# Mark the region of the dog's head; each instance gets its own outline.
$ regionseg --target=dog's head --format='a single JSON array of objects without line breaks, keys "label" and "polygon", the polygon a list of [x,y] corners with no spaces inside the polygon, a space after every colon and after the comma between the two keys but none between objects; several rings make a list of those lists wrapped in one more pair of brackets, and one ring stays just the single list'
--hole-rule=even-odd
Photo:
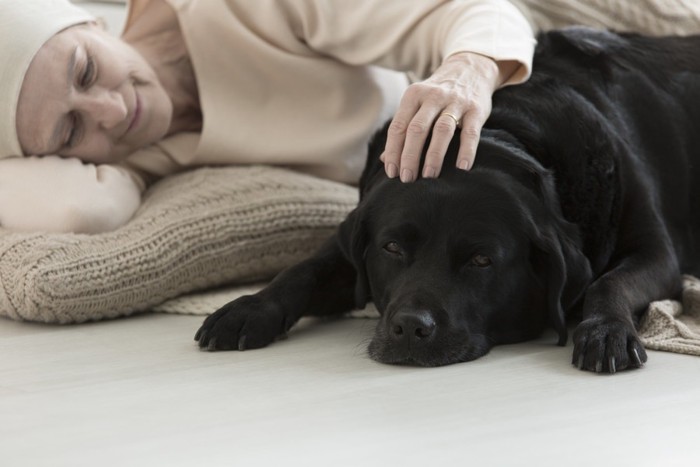
[{"label": "dog's head", "polygon": [[558,331],[561,346],[567,341],[563,311],[577,301],[591,278],[589,263],[580,251],[577,230],[561,217],[550,175],[518,149],[506,144],[481,142],[478,165],[470,173],[447,169],[439,179],[423,179],[407,185],[379,174],[370,182],[359,205],[341,225],[338,237],[342,249],[357,271],[356,299],[359,307],[371,298],[382,315],[369,348],[370,357],[381,362],[433,366],[472,360],[486,354],[493,345],[516,342],[535,338],[550,324]]}]

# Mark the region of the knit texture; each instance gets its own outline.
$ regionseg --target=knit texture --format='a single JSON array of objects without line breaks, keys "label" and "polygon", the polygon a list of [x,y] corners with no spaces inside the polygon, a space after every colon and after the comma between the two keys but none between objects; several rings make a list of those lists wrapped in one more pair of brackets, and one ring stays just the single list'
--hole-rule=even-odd
[{"label": "knit texture", "polygon": [[168,178],[153,186],[146,195],[142,206],[130,222],[116,231],[97,235],[16,233],[0,230],[0,315],[14,319],[52,323],[75,323],[127,315],[146,310],[166,300],[185,293],[223,284],[270,278],[280,270],[312,254],[357,203],[357,189],[283,169],[255,166],[230,168],[205,168]]},{"label": "knit texture", "polygon": [[655,35],[679,34],[683,35],[700,33],[700,1],[694,0],[512,0],[528,18],[536,30],[547,30],[577,24],[610,29],[618,31],[632,31]]},{"label": "knit texture", "polygon": [[682,302],[671,300],[660,301],[652,303],[640,326],[640,333],[644,346],[650,349],[695,355],[700,357],[700,280],[692,276],[684,276]]}]

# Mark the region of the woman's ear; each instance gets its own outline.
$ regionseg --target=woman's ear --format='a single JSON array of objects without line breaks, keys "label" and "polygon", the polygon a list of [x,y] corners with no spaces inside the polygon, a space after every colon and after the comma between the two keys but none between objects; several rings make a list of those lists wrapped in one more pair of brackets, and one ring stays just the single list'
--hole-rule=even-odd
[{"label": "woman's ear", "polygon": [[350,213],[346,219],[340,224],[337,234],[337,239],[340,248],[344,256],[352,265],[356,272],[355,297],[355,304],[358,309],[363,309],[370,298],[370,294],[365,262],[365,256],[367,243],[366,234],[366,230],[363,219],[363,211],[360,206]]}]

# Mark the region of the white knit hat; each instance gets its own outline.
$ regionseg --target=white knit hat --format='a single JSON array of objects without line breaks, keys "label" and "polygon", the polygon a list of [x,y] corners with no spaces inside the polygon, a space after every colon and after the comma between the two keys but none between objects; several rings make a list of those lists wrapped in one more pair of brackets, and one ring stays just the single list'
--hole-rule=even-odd
[{"label": "white knit hat", "polygon": [[0,0],[0,159],[10,156],[21,156],[22,152],[17,135],[16,122],[17,104],[22,84],[27,70],[33,58],[44,43],[54,35],[67,27],[95,20],[89,13],[65,0]]}]

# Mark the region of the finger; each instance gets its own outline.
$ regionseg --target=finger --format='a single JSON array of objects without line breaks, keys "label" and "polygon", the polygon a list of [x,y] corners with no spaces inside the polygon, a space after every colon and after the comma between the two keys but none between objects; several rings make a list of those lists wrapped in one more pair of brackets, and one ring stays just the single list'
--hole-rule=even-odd
[{"label": "finger", "polygon": [[400,180],[405,183],[414,181],[417,177],[422,153],[427,139],[438,113],[438,109],[423,106],[415,115],[407,127],[406,136],[399,166],[400,170]]},{"label": "finger", "polygon": [[407,130],[409,123],[415,115],[418,110],[419,106],[418,102],[404,96],[399,107],[390,124],[387,131],[387,140],[384,151],[379,158],[385,163],[385,172],[389,178],[394,178],[399,175],[400,162]]},{"label": "finger", "polygon": [[488,113],[474,109],[471,109],[462,119],[462,126],[460,134],[460,146],[456,163],[457,167],[463,170],[470,170],[474,163],[481,130],[487,118]]},{"label": "finger", "polygon": [[456,130],[460,121],[457,113],[452,111],[445,111],[439,115],[433,127],[431,139],[426,155],[422,173],[423,178],[433,178],[439,176],[446,152],[454,136]]}]

